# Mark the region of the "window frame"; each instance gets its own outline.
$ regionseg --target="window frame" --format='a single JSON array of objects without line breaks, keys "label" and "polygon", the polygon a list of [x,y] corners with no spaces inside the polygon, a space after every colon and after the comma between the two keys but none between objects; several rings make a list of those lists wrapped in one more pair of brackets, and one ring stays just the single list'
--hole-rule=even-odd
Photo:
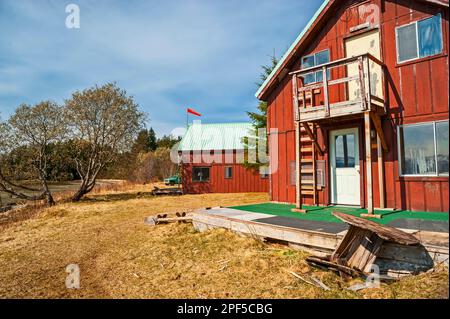
[{"label": "window frame", "polygon": [[[193,166],[192,170],[192,174],[191,178],[193,183],[209,183],[211,178],[211,167],[209,166]],[[196,169],[208,169],[209,173],[208,175],[208,179],[206,180],[194,180],[194,170]]]},{"label": "window frame", "polygon": [[[227,179],[232,179],[233,177],[233,167],[231,166],[225,166],[225,171],[224,178]],[[230,170],[230,176],[227,177],[227,172],[229,168]]]},{"label": "window frame", "polygon": [[264,173],[261,172],[261,168],[264,166],[261,166],[260,169],[259,173],[260,179],[268,179],[270,176],[270,170],[269,166],[265,166],[266,168],[264,169],[268,170]]},{"label": "window frame", "polygon": [[[310,57],[313,57],[314,61],[314,66],[312,67],[319,66],[317,65],[316,64],[316,55],[323,52],[327,51],[329,60],[327,63],[329,63],[331,60],[331,53],[329,48],[325,48],[327,49],[320,50],[301,57],[300,62],[301,70],[303,67],[303,59]],[[312,82],[306,83],[308,84],[302,83],[306,86],[315,84],[320,82],[322,81],[317,81],[317,74],[318,72],[322,72],[322,70],[318,70],[320,71],[315,71],[304,75],[304,77],[311,74],[314,74],[314,81]],[[327,78],[331,77],[330,76],[329,74],[330,74],[329,70],[327,70]],[[319,65],[325,64],[325,63],[323,63]]]},{"label": "window frame", "polygon": [[[438,170],[437,142],[436,135],[436,123],[449,122],[448,118],[447,120],[438,120],[434,121],[422,122],[408,124],[398,125],[397,128],[397,141],[398,161],[399,177],[420,177],[418,178],[427,177],[448,177],[450,173],[439,173]],[[402,159],[403,153],[401,147],[401,128],[411,126],[415,126],[426,125],[433,124],[433,140],[435,163],[435,174],[402,174]]]},{"label": "window frame", "polygon": [[[441,13],[439,13],[434,15],[405,24],[395,27],[396,49],[396,61],[398,65],[410,62],[412,61],[424,59],[440,55],[444,53],[444,37],[442,23],[442,17]],[[435,16],[439,16],[440,21],[441,39],[441,51],[438,53],[422,57],[420,57],[420,46],[419,41],[418,22],[435,17]],[[405,27],[410,26],[408,25],[415,24],[416,47],[417,56],[413,58],[405,60],[399,61],[399,41],[398,30]]]}]

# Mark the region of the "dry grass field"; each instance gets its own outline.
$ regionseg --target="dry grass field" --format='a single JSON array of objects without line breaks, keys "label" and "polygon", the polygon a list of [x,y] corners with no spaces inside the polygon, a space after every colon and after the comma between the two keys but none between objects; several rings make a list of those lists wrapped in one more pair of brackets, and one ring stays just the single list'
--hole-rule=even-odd
[{"label": "dry grass field", "polygon": [[[305,263],[306,254],[281,245],[265,244],[250,238],[241,237],[226,230],[214,230],[203,233],[196,232],[190,224],[173,224],[150,227],[143,224],[144,217],[157,213],[183,211],[207,206],[232,205],[268,201],[267,194],[224,194],[190,195],[179,197],[153,197],[149,194],[150,186],[127,186],[123,188],[99,192],[80,203],[66,203],[40,211],[26,220],[19,220],[0,229],[0,298],[250,298],[448,298],[448,270],[439,268],[433,272],[403,279],[399,282],[384,284],[379,289],[367,289],[354,292],[344,289],[357,281],[346,281],[332,273],[311,268]],[[65,286],[66,266],[72,263],[79,264],[81,275],[81,288],[68,290]],[[286,271],[293,271],[299,274],[312,273],[332,289],[325,291],[298,280]]]}]

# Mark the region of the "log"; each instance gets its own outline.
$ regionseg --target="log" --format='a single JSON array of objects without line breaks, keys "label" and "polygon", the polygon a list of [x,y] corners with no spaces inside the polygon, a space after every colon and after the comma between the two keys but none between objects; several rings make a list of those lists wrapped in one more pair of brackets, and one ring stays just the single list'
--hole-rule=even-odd
[{"label": "log", "polygon": [[144,219],[144,223],[147,225],[154,226],[158,224],[174,222],[182,222],[180,221],[188,222],[192,222],[192,216],[174,217],[167,217],[149,216]]}]

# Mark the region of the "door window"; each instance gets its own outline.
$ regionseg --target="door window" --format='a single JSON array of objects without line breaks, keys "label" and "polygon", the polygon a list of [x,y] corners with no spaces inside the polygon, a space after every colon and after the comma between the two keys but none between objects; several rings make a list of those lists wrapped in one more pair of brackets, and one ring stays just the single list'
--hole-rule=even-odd
[{"label": "door window", "polygon": [[347,134],[343,135],[339,135],[335,137],[335,145],[336,153],[335,157],[336,161],[336,168],[340,168],[355,167],[355,138],[354,134]]}]

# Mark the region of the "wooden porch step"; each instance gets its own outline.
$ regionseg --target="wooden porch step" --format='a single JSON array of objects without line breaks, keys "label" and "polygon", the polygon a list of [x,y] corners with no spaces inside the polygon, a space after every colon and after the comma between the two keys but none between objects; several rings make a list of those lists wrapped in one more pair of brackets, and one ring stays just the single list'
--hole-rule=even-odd
[{"label": "wooden porch step", "polygon": [[[301,185],[301,189],[304,190],[311,190],[311,192],[314,188],[313,185]],[[316,186],[317,191],[318,190],[321,190],[321,187],[320,186]]]}]

